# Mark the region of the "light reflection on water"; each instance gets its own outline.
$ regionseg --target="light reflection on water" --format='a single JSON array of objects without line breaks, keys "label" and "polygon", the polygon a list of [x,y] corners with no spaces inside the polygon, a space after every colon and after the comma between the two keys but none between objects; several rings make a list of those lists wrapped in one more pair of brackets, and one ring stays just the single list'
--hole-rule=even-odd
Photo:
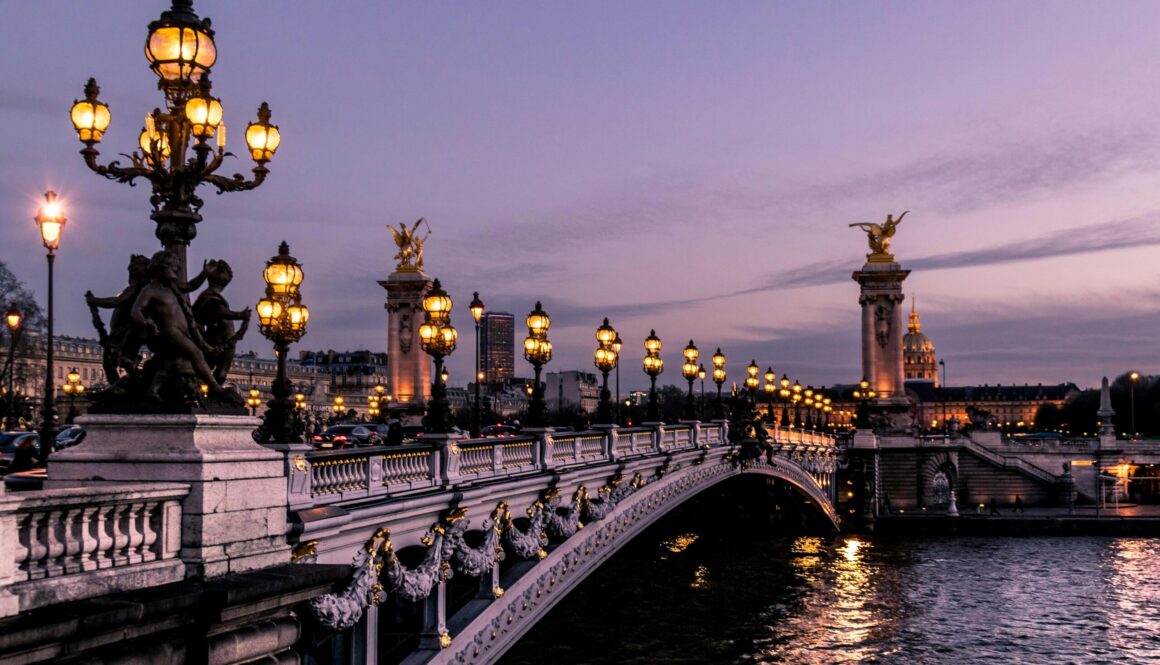
[{"label": "light reflection on water", "polygon": [[1019,663],[1053,665],[1068,663],[1160,663],[1160,540],[1132,538],[1000,538],[956,537],[891,541],[870,536],[833,538],[760,536],[723,538],[680,531],[682,547],[674,552],[672,536],[632,545],[594,574],[517,645],[503,663],[803,663]]}]

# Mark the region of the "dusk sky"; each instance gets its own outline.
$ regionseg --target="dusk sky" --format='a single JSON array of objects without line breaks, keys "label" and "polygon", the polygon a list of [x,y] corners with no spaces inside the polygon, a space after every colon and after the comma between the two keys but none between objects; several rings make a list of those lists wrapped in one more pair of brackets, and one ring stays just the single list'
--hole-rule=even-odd
[{"label": "dusk sky", "polygon": [[[413,3],[195,0],[194,10],[213,19],[219,57],[212,74],[235,151],[260,102],[268,101],[284,138],[265,185],[253,191],[216,196],[210,188],[189,263],[226,258],[236,274],[225,294],[238,309],[260,298],[262,264],[284,239],[305,267],[304,298],[313,315],[299,349],[386,349],[385,291],[376,283],[394,270],[390,225],[427,217],[434,232],[425,250],[426,272],[441,279],[453,298],[461,349],[450,358],[451,384],[465,384],[472,372],[471,292],[477,289],[488,308],[524,316],[539,299],[553,318],[554,359],[547,370],[592,369],[593,329],[608,315],[626,342],[621,385],[643,387],[642,341],[652,327],[665,342],[663,383],[679,383],[680,349],[692,337],[707,357],[720,345],[736,380],[750,359],[813,385],[854,382],[860,377],[858,290],[850,275],[866,258],[865,234],[847,226],[910,209],[894,240],[893,252],[912,273],[904,285],[907,309],[916,293],[924,328],[947,363],[950,384],[1074,381],[1084,387],[1132,368],[1151,374],[1160,330],[1160,39],[1160,4],[1035,2],[417,2]],[[0,258],[42,299],[46,261],[32,217],[46,188],[62,194],[69,219],[57,260],[57,333],[95,337],[81,294],[111,295],[124,287],[128,254],[157,251],[146,182],[132,188],[102,179],[85,168],[66,112],[91,75],[114,116],[101,148],[103,162],[132,149],[146,112],[163,103],[142,51],[147,25],[169,6],[167,0],[97,2],[6,0],[0,8]],[[242,347],[273,355],[254,325]],[[253,163],[242,157],[230,172],[248,173]]]}]

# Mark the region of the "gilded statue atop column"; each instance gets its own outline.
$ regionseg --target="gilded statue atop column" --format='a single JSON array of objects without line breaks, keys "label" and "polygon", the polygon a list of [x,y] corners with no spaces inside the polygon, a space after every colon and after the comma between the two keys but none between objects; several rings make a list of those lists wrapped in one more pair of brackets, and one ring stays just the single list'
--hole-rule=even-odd
[{"label": "gilded statue atop column", "polygon": [[868,244],[871,252],[867,257],[869,263],[893,263],[895,259],[889,250],[891,238],[894,236],[898,225],[909,211],[905,211],[895,219],[893,214],[888,214],[886,221],[882,224],[872,223],[857,223],[849,224],[850,227],[859,227],[867,233]]},{"label": "gilded statue atop column", "polygon": [[[404,223],[400,223],[398,229],[388,225],[392,233],[394,241],[400,251],[393,257],[397,260],[396,270],[402,272],[421,272],[423,265],[423,244],[431,234],[430,227],[425,218],[421,218],[409,227]],[[428,231],[422,237],[418,237],[418,230],[421,225],[426,225]]]}]

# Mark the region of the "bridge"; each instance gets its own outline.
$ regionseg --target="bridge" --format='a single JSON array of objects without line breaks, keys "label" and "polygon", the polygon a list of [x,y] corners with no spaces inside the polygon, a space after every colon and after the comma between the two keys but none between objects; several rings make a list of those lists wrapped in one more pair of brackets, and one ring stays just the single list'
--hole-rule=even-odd
[{"label": "bridge", "polygon": [[[654,521],[704,490],[741,474],[759,474],[791,488],[836,528],[834,481],[838,453],[828,435],[773,427],[766,442],[730,443],[727,422],[713,421],[561,433],[545,430],[521,437],[468,440],[445,439],[422,445],[320,452],[285,446],[292,539],[297,561],[354,564],[352,583],[342,592],[316,599],[311,605],[319,621],[334,631],[348,631],[353,662],[375,662],[378,646],[378,604],[390,594],[423,607],[418,647],[404,663],[485,663],[494,661],[586,576]],[[478,578],[478,594],[451,613],[446,590],[451,577]]]}]

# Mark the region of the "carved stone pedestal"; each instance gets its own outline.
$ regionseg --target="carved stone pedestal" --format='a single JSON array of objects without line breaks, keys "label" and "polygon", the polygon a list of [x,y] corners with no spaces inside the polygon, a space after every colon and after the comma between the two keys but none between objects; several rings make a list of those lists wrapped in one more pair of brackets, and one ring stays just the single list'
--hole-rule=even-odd
[{"label": "carved stone pedestal", "polygon": [[259,419],[246,416],[168,415],[90,415],[77,419],[88,430],[84,443],[50,457],[46,488],[157,482],[189,484],[191,490],[182,503],[181,547],[179,557],[185,562],[187,578],[203,578],[244,572],[290,562],[290,548],[285,538],[287,523],[287,485],[283,454],[254,443],[251,434]]},{"label": "carved stone pedestal", "polygon": [[388,372],[392,401],[386,406],[390,414],[406,422],[418,422],[425,410],[426,403],[430,397],[432,379],[430,358],[421,350],[418,329],[424,318],[422,299],[432,285],[431,279],[420,270],[397,270],[379,284],[388,291],[385,307],[388,311]]}]

